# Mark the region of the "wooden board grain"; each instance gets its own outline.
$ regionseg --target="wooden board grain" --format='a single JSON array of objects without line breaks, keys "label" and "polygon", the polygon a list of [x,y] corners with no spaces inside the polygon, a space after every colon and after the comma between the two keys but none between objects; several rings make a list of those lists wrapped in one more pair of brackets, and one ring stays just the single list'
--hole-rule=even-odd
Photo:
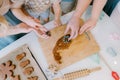
[{"label": "wooden board grain", "polygon": [[[52,36],[48,39],[45,39],[39,38],[40,44],[46,59],[48,63],[48,65],[56,65],[56,63],[60,70],[61,69],[62,69],[70,65],[83,59],[97,52],[99,52],[99,47],[95,40],[93,36],[90,32],[87,32],[90,38],[90,41],[88,38],[86,34],[78,35],[78,37],[72,40],[72,42],[68,49],[62,50],[60,54],[62,57],[62,64],[57,64],[54,58],[53,53],[54,52],[52,52],[54,48],[56,43],[58,40],[59,39],[63,36],[64,36],[64,32],[66,28],[66,25],[62,25],[64,26],[57,27],[53,29],[50,31]],[[80,22],[82,26],[83,22],[83,21]]]}]

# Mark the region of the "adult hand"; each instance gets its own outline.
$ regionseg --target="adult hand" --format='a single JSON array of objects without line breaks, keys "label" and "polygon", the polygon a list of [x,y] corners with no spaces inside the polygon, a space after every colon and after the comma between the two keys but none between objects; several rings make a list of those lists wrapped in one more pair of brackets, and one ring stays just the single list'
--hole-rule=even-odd
[{"label": "adult hand", "polygon": [[67,35],[68,31],[72,31],[70,33],[70,38],[67,40],[70,40],[75,38],[79,35],[78,34],[80,27],[80,19],[78,18],[70,18],[72,19],[68,22],[67,27],[65,31],[65,35],[66,33]]},{"label": "adult hand", "polygon": [[79,34],[83,34],[81,33],[89,31],[92,29],[96,26],[97,20],[93,18],[91,18],[87,20],[84,25],[80,28],[79,33]]}]

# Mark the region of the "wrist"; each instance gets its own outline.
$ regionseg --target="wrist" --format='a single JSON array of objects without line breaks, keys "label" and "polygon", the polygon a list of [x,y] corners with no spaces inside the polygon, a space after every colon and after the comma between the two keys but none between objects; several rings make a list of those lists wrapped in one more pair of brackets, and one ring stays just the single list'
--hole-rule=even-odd
[{"label": "wrist", "polygon": [[93,19],[97,21],[99,17],[98,15],[93,14],[91,17],[91,19]]},{"label": "wrist", "polygon": [[92,17],[92,15],[90,19],[96,22],[98,21],[98,18],[96,17]]},{"label": "wrist", "polygon": [[54,20],[60,20],[60,17],[55,17]]},{"label": "wrist", "polygon": [[23,22],[27,24],[27,22],[28,24],[31,19],[31,17],[27,16],[26,16],[23,21]]},{"label": "wrist", "polygon": [[60,19],[59,18],[55,18],[54,21],[60,21]]},{"label": "wrist", "polygon": [[80,17],[76,15],[74,15],[70,18],[74,20],[75,19],[76,20],[80,20]]}]

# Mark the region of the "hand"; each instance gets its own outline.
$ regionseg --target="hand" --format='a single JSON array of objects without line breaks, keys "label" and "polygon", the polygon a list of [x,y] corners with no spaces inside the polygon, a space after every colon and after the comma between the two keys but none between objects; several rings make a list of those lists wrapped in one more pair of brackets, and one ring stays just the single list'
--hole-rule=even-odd
[{"label": "hand", "polygon": [[80,28],[79,33],[79,34],[83,34],[81,33],[89,31],[92,29],[96,26],[97,20],[92,18],[91,18],[87,20],[84,25]]},{"label": "hand", "polygon": [[48,29],[44,28],[44,26],[40,24],[40,20],[39,19],[28,16],[28,17],[25,23],[32,27],[36,28],[40,28],[42,32],[46,32],[47,30]]},{"label": "hand", "polygon": [[26,19],[25,23],[29,25],[30,26],[35,28],[37,26],[41,26],[40,23],[41,22],[37,19],[30,16],[29,15]]},{"label": "hand", "polygon": [[71,30],[70,34],[70,38],[68,40],[76,38],[78,36],[78,32],[80,27],[80,22],[79,18],[73,18],[68,22],[67,27],[65,31],[65,33],[66,35],[68,31]]},{"label": "hand", "polygon": [[39,36],[37,37],[45,38],[46,39],[50,37],[45,33],[44,33],[39,29],[34,28],[34,32]]},{"label": "hand", "polygon": [[48,38],[48,36],[39,29],[31,27],[24,23],[21,23],[16,26],[18,30],[16,30],[20,33],[27,33],[33,31],[40,37],[43,38]]},{"label": "hand", "polygon": [[57,27],[62,25],[61,20],[59,19],[56,20],[55,18],[54,22],[54,26]]},{"label": "hand", "polygon": [[28,17],[27,22],[26,20],[26,24],[28,24],[28,25],[37,29],[40,29],[43,33],[47,32],[47,30],[44,26],[40,24],[40,20],[37,19],[32,17]]},{"label": "hand", "polygon": [[27,33],[32,31],[33,29],[33,28],[24,23],[21,23],[17,25],[16,26],[18,30],[16,30],[20,33]]}]

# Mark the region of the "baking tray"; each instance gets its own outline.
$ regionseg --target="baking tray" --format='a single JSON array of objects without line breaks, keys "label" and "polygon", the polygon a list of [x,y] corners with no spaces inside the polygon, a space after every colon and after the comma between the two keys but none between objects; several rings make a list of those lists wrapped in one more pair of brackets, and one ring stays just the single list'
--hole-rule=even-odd
[{"label": "baking tray", "polygon": [[[11,71],[13,71],[13,76],[19,75],[19,78],[21,78],[17,80],[48,80],[41,68],[37,61],[36,60],[34,56],[27,45],[25,44],[9,53],[5,56],[0,59],[0,65],[9,61],[13,62],[11,63],[15,65],[15,69]],[[24,70],[29,67],[32,67],[34,71],[32,73],[28,75],[29,74],[24,74]],[[20,66],[20,64],[22,61],[26,61],[24,60],[29,60],[30,62],[28,65],[24,67],[24,68]],[[22,53],[25,53],[25,55],[21,60],[17,60],[16,57]],[[12,80],[11,77],[7,76],[8,77],[4,80]],[[27,79],[33,77],[34,77],[37,76],[37,79]],[[0,73],[0,80],[2,80],[1,75]]]}]

